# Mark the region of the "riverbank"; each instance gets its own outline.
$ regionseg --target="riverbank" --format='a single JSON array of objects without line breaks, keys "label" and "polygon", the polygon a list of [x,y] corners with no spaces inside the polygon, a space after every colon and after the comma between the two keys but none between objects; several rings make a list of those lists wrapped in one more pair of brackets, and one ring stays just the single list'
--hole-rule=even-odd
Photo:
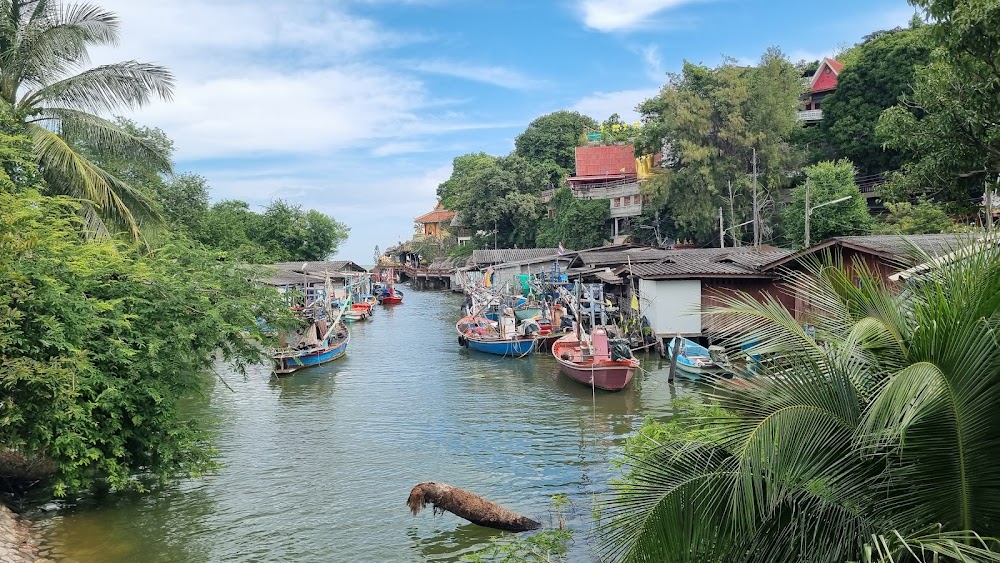
[{"label": "riverbank", "polygon": [[0,504],[0,563],[39,563],[49,561],[39,554],[39,541],[35,536],[29,523],[4,506]]}]

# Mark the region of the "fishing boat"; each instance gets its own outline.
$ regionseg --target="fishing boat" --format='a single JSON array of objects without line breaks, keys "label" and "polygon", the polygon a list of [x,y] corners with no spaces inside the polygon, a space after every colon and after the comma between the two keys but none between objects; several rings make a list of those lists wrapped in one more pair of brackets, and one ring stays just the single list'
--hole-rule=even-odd
[{"label": "fishing boat", "polygon": [[326,289],[321,299],[297,312],[305,322],[305,327],[280,336],[280,347],[272,356],[274,365],[273,370],[278,377],[290,375],[300,369],[323,364],[345,356],[351,333],[343,319],[344,308],[340,308],[334,317],[332,303],[335,298],[327,275]]},{"label": "fishing boat", "polygon": [[598,326],[592,330],[590,334],[581,337],[574,333],[567,334],[561,337],[552,344],[552,353],[559,365],[562,372],[579,383],[610,391],[619,391],[628,385],[640,363],[633,355],[626,339],[610,339],[605,327]]},{"label": "fishing boat", "polygon": [[713,361],[712,355],[708,349],[688,339],[677,336],[668,342],[667,349],[668,354],[673,358],[675,342],[679,342],[676,363],[677,369],[688,378],[696,380],[706,377],[717,377],[725,374],[726,370]]},{"label": "fishing boat", "polygon": [[[589,308],[590,328],[589,334],[582,330],[580,298],[578,293],[575,299],[565,296],[569,303],[570,309],[576,313],[575,330],[558,338],[552,345],[552,354],[560,366],[561,371],[575,381],[590,386],[610,391],[619,391],[628,385],[640,363],[634,356],[627,340],[610,337],[605,312],[601,311],[600,324],[597,323],[597,307]],[[599,303],[603,301],[603,288],[599,285],[592,285],[587,290],[587,299]]]},{"label": "fishing boat", "polygon": [[397,275],[393,267],[393,262],[386,257],[380,254],[378,246],[375,247],[375,256],[376,266],[374,272],[376,282],[373,288],[373,293],[378,303],[384,305],[392,305],[401,304],[403,300],[403,292],[396,290],[394,287]]},{"label": "fishing boat", "polygon": [[456,322],[456,329],[459,334],[458,340],[459,344],[478,351],[497,355],[521,357],[526,355],[534,349],[535,339],[532,335],[519,334],[515,327],[515,319],[511,317],[501,317],[501,321],[494,321],[485,317],[468,315]]}]

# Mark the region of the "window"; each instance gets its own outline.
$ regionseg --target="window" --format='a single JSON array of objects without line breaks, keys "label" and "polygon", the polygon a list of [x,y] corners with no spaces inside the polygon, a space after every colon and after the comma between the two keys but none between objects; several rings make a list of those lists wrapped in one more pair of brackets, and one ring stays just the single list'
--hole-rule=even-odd
[{"label": "window", "polygon": [[620,207],[621,203],[621,198],[616,198],[618,197],[614,198],[613,197],[614,207]]}]

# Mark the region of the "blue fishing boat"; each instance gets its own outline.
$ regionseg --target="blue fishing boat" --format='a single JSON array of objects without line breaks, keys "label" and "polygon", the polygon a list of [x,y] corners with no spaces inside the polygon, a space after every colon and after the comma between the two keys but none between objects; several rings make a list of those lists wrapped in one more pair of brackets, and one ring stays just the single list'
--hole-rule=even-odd
[{"label": "blue fishing boat", "polygon": [[339,319],[331,326],[327,326],[328,319],[316,319],[304,330],[297,331],[285,337],[285,345],[280,348],[272,356],[274,363],[274,373],[279,376],[289,375],[300,369],[323,364],[337,359],[345,355],[350,338],[350,332],[343,320]]},{"label": "blue fishing boat", "polygon": [[675,341],[678,349],[676,366],[680,374],[691,379],[697,380],[707,377],[717,377],[725,375],[725,370],[714,362],[708,349],[688,339],[677,337],[668,341],[667,351],[673,358]]},{"label": "blue fishing boat", "polygon": [[531,336],[518,335],[511,324],[499,322],[483,317],[466,316],[459,320],[455,327],[459,334],[458,340],[459,344],[478,351],[497,355],[518,357],[525,356],[533,350],[536,340]]}]

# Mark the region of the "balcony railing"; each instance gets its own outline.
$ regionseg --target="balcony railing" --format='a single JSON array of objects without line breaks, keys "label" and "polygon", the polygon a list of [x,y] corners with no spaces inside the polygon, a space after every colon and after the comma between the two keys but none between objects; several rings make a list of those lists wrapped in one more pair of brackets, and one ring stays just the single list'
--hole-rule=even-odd
[{"label": "balcony railing", "polygon": [[638,216],[642,213],[642,203],[638,203],[618,206],[619,207],[614,207],[613,200],[611,201],[610,216],[614,218]]},{"label": "balcony railing", "polygon": [[821,109],[815,109],[811,110],[799,111],[797,115],[798,120],[808,122],[818,122],[822,120],[823,110]]},{"label": "balcony railing", "polygon": [[584,187],[576,187],[572,188],[575,197],[582,199],[594,200],[636,195],[640,194],[639,183],[635,180],[621,181],[603,182],[599,184],[591,184]]}]

